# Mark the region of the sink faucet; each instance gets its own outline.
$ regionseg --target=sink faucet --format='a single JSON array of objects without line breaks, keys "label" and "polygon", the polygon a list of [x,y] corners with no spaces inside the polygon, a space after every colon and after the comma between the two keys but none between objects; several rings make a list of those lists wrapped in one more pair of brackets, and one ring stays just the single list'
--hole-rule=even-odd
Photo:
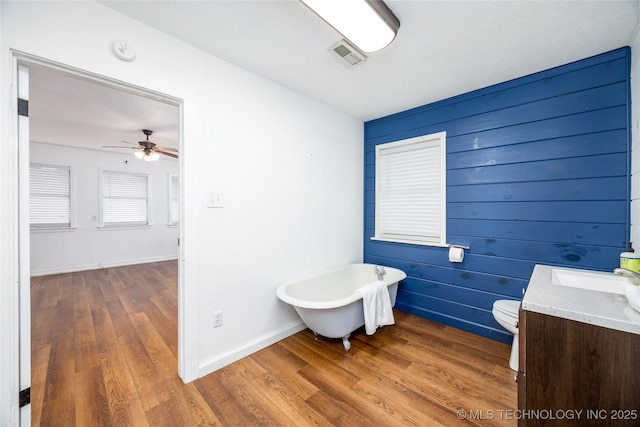
[{"label": "sink faucet", "polygon": [[384,266],[376,266],[375,268],[375,272],[379,281],[383,281],[385,274],[386,276],[386,270],[385,272]]},{"label": "sink faucet", "polygon": [[628,277],[634,284],[639,285],[640,283],[640,274],[630,270],[623,268],[616,268],[613,270],[613,274]]}]

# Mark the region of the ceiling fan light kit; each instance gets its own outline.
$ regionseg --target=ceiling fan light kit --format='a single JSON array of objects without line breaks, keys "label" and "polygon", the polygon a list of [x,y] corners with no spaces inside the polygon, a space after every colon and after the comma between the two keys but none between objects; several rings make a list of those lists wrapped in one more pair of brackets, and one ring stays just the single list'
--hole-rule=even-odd
[{"label": "ceiling fan light kit", "polygon": [[141,150],[133,152],[135,153],[133,154],[139,159],[147,161],[155,161],[159,159],[159,154],[155,152],[151,151],[147,152],[148,151],[139,151]]},{"label": "ceiling fan light kit", "polygon": [[399,20],[382,0],[299,0],[326,22],[363,52],[368,53],[380,50],[389,45],[394,39],[400,26]]}]

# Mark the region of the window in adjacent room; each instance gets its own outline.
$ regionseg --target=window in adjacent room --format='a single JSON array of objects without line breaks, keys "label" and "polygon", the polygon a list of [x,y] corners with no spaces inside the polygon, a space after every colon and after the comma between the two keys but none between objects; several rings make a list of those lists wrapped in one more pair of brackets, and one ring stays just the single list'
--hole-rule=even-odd
[{"label": "window in adjacent room", "polygon": [[64,166],[30,163],[30,225],[32,229],[72,228],[74,226],[72,190],[72,174],[70,166]]},{"label": "window in adjacent room", "polygon": [[375,235],[372,239],[386,241],[427,245],[446,246],[446,132],[432,134],[383,144],[376,145]]},{"label": "window in adjacent room", "polygon": [[169,226],[177,226],[179,223],[179,184],[178,175],[170,174],[169,177]]},{"label": "window in adjacent room", "polygon": [[137,173],[117,171],[102,170],[101,175],[101,225],[105,227],[116,226],[144,226],[150,223],[148,211],[149,200],[148,195],[148,175],[144,173]]}]

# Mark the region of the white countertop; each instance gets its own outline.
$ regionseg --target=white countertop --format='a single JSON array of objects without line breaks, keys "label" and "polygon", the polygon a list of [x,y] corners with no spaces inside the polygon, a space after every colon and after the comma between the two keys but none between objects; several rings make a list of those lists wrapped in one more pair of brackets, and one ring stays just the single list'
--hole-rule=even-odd
[{"label": "white countertop", "polygon": [[543,265],[536,265],[522,301],[522,308],[526,310],[586,323],[636,334],[640,334],[640,313],[630,306],[627,299],[624,295],[552,284],[552,269],[572,271],[591,271]]}]

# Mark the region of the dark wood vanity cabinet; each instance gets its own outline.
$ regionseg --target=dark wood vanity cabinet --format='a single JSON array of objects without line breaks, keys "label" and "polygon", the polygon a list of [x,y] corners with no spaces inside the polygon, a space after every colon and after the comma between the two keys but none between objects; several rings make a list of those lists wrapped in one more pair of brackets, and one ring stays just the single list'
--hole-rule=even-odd
[{"label": "dark wood vanity cabinet", "polygon": [[517,415],[519,426],[640,426],[640,335],[524,310],[519,311],[519,341],[518,408]]}]

